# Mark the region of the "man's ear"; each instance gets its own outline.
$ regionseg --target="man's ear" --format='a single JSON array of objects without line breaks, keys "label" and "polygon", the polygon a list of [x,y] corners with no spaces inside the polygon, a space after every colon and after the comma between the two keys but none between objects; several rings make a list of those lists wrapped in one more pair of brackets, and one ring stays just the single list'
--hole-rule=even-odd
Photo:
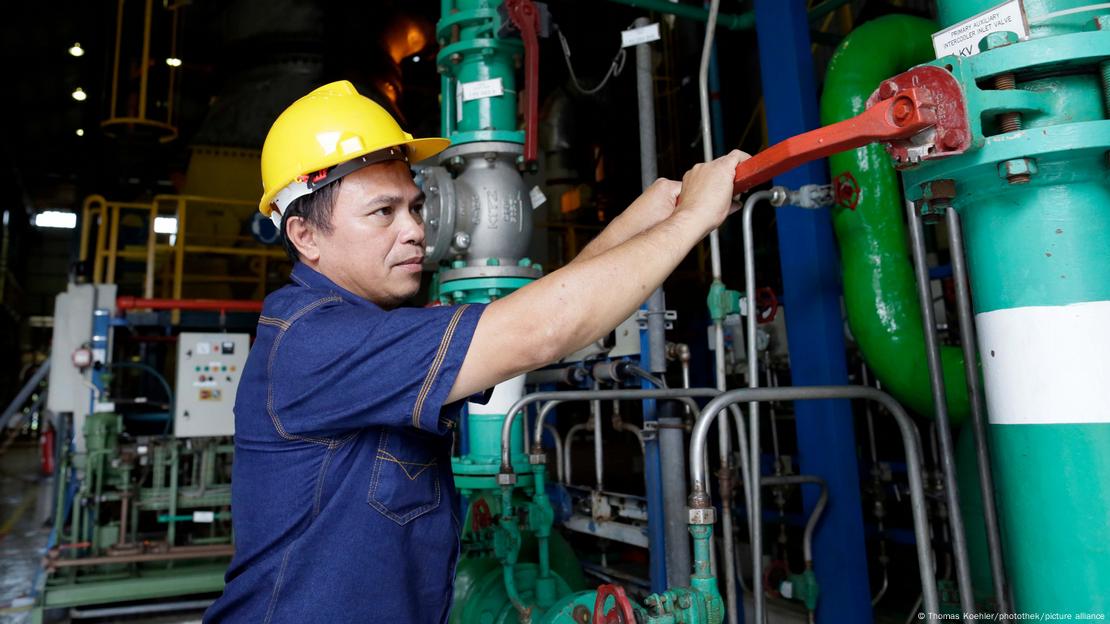
[{"label": "man's ear", "polygon": [[302,261],[315,264],[320,259],[320,251],[316,238],[317,233],[315,228],[302,217],[298,216],[290,216],[286,222],[286,235],[297,251]]}]

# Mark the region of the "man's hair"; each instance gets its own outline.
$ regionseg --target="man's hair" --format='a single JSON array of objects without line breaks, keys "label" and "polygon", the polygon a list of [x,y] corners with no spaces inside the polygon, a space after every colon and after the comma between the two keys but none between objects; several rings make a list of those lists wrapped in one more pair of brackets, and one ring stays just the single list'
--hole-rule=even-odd
[{"label": "man's hair", "polygon": [[331,220],[342,177],[318,189],[311,193],[297,198],[291,202],[282,216],[281,224],[282,244],[288,256],[293,263],[299,260],[299,254],[296,248],[287,235],[287,222],[290,217],[301,217],[319,232],[327,234],[332,231]]}]

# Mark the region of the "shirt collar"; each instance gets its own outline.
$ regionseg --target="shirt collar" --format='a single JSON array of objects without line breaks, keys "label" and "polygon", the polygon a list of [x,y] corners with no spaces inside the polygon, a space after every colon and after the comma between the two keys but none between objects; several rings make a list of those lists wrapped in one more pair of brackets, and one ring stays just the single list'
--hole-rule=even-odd
[{"label": "shirt collar", "polygon": [[376,306],[371,302],[347,290],[336,284],[328,277],[303,263],[298,261],[294,265],[290,275],[293,282],[303,287],[314,289],[330,291],[340,296],[346,301],[357,304]]}]

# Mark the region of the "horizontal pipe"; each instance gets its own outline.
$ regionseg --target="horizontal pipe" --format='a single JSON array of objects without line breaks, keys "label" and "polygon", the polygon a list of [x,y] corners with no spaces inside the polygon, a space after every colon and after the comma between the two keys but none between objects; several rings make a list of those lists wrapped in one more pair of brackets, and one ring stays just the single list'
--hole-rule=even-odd
[{"label": "horizontal pipe", "polygon": [[47,570],[69,567],[83,567],[124,563],[151,562],[222,557],[231,557],[234,553],[234,547],[229,545],[220,547],[199,547],[195,548],[179,547],[165,553],[146,553],[134,555],[107,556],[47,561],[46,566]]},{"label": "horizontal pipe", "polygon": [[126,296],[117,298],[117,308],[121,310],[136,309],[171,310],[235,312],[248,312],[261,313],[263,302],[250,300],[198,299],[151,299]]},{"label": "horizontal pipe", "polygon": [[693,405],[696,412],[697,405],[691,401],[693,397],[711,398],[721,394],[720,390],[708,388],[694,388],[690,389],[639,389],[617,390],[546,391],[529,394],[522,397],[509,409],[502,426],[501,472],[505,474],[513,474],[510,445],[513,423],[516,417],[524,408],[533,403],[546,400],[573,401],[598,400],[623,400],[668,399],[680,400]]},{"label": "horizontal pipe", "polygon": [[114,617],[129,615],[160,613],[177,611],[198,610],[206,609],[212,604],[214,600],[194,600],[163,603],[133,605],[118,607],[112,607],[88,609],[70,609],[69,614],[70,619],[80,619]]}]

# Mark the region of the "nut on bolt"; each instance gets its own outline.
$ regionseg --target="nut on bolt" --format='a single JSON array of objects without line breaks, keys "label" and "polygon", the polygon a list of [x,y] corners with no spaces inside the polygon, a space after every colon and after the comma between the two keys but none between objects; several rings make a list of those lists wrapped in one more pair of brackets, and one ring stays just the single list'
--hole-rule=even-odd
[{"label": "nut on bolt", "polygon": [[547,463],[547,457],[545,453],[541,452],[538,453],[534,451],[534,452],[529,454],[529,461],[530,465],[543,465]]},{"label": "nut on bolt", "polygon": [[1019,37],[1017,33],[1009,31],[996,31],[989,34],[979,42],[979,49],[983,52],[993,49],[1007,46],[1019,42]]},{"label": "nut on bolt", "polygon": [[922,197],[920,213],[924,222],[934,223],[944,218],[945,213],[951,205],[951,201],[956,195],[956,185],[953,179],[937,179],[922,184]]},{"label": "nut on bolt", "polygon": [[1011,184],[1023,184],[1031,181],[1031,177],[1038,172],[1036,161],[1031,158],[1020,158],[1004,161],[999,164],[998,169],[1000,177],[1007,180]]},{"label": "nut on bolt", "polygon": [[512,472],[499,472],[497,475],[497,481],[498,485],[505,486],[515,485],[516,481],[516,474]]}]

